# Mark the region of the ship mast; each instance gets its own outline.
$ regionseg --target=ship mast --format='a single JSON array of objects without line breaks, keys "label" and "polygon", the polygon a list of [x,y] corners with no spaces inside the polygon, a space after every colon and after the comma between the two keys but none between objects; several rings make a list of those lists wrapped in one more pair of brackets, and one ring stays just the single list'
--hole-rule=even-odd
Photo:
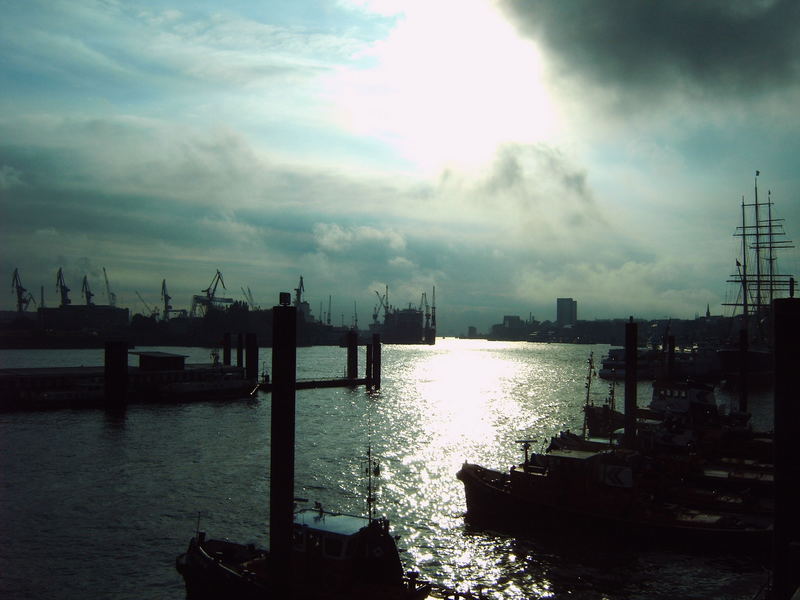
[{"label": "ship mast", "polygon": [[[754,326],[754,337],[766,341],[771,330],[771,314],[770,308],[774,299],[785,295],[794,296],[794,277],[787,274],[779,274],[777,264],[777,250],[781,249],[794,248],[792,241],[778,238],[785,235],[782,225],[783,219],[773,219],[771,192],[769,190],[767,203],[759,202],[757,182],[761,171],[756,171],[754,186],[755,199],[753,203],[747,203],[742,196],[741,208],[742,222],[734,235],[742,238],[741,253],[741,262],[736,261],[737,273],[729,282],[739,284],[741,291],[741,300],[724,305],[742,307],[742,331],[749,332],[751,324],[750,315],[756,317]],[[753,210],[750,214],[752,219],[748,225],[748,209]],[[766,218],[762,218],[762,210],[766,206]],[[752,262],[747,256],[752,251]]]}]

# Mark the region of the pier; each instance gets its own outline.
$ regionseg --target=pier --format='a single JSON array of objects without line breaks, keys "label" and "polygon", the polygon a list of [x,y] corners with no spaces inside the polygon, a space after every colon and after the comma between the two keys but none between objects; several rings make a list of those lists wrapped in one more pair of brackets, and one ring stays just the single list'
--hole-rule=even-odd
[{"label": "pier", "polygon": [[[224,336],[221,362],[216,360],[212,363],[185,363],[186,355],[154,351],[130,351],[125,340],[114,340],[105,342],[104,366],[21,368],[0,369],[0,411],[119,407],[132,403],[164,403],[206,400],[250,399],[259,391],[272,392],[273,386],[266,375],[258,379],[258,346],[255,334],[239,334],[235,352],[236,364],[231,364],[232,335]],[[298,380],[296,389],[305,389],[364,386],[370,389],[380,389],[380,337],[376,334],[366,348],[365,375],[358,377],[358,353],[357,336],[349,335],[347,342],[346,377]],[[129,365],[129,354],[138,355],[139,366]]]}]

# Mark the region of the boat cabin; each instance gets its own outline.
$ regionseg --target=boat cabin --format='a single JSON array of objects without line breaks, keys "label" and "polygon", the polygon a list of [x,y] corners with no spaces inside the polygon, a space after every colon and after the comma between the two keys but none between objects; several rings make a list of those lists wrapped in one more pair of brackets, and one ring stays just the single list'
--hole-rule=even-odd
[{"label": "boat cabin", "polygon": [[661,413],[668,412],[687,413],[692,405],[700,405],[717,409],[713,386],[706,385],[691,381],[667,381],[665,382],[654,382],[653,387],[653,396],[649,406],[650,410]]},{"label": "boat cabin", "polygon": [[293,565],[297,576],[302,577],[304,573],[321,573],[332,589],[344,588],[355,581],[379,584],[400,584],[403,576],[403,570],[395,540],[389,533],[388,522],[384,519],[370,520],[364,517],[328,512],[316,509],[307,509],[296,513],[293,537],[294,558]]}]

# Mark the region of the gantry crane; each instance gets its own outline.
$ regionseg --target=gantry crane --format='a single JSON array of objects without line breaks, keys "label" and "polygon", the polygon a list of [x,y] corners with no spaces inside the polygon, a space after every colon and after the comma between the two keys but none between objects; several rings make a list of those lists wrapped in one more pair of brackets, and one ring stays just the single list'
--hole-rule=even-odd
[{"label": "gantry crane", "polygon": [[430,307],[427,300],[427,296],[426,292],[422,292],[420,304],[418,310],[421,312],[424,308],[425,322],[424,327],[427,331],[430,327],[430,320],[431,316]]},{"label": "gantry crane", "polygon": [[16,293],[17,299],[17,312],[24,312],[31,301],[36,304],[34,297],[22,286],[20,277],[17,269],[15,268],[12,279],[12,292]]},{"label": "gantry crane", "polygon": [[235,301],[231,298],[224,298],[216,297],[217,285],[222,284],[223,289],[227,289],[224,282],[221,272],[217,269],[216,273],[210,285],[206,289],[202,290],[205,295],[194,295],[192,300],[191,315],[193,317],[197,316],[197,306],[203,306],[205,313],[216,304],[231,304]]},{"label": "gantry crane", "polygon": [[384,315],[384,321],[385,321],[389,310],[388,295],[388,283],[386,286],[384,295],[382,295],[377,291],[375,291],[377,297],[379,301],[379,305],[374,308],[373,315],[373,320],[376,324],[378,321],[378,317],[380,309],[383,309]]},{"label": "gantry crane", "polygon": [[71,289],[66,285],[64,277],[62,268],[59,268],[57,274],[57,291],[59,292],[61,300],[61,307],[71,304],[71,300],[70,300],[68,295]]},{"label": "gantry crane", "polygon": [[108,299],[108,304],[112,307],[116,306],[116,294],[111,291],[109,282],[105,267],[103,267],[103,273],[105,282],[105,286]]},{"label": "gantry crane", "polygon": [[171,303],[170,305],[171,296],[167,293],[166,280],[162,278],[161,297],[163,304],[163,320],[165,321],[169,320],[169,315],[172,308]]},{"label": "gantry crane", "polygon": [[186,317],[186,309],[174,309],[170,303],[172,297],[168,293],[165,279],[162,279],[161,296],[163,303],[163,309],[162,320],[165,321],[169,320],[171,314],[176,314],[180,317]]},{"label": "gantry crane", "polygon": [[256,310],[258,308],[255,304],[253,296],[249,286],[248,286],[246,290],[243,286],[241,289],[242,293],[247,303],[252,310]]},{"label": "gantry crane", "polygon": [[95,294],[91,291],[87,276],[85,274],[82,281],[81,295],[85,298],[86,305],[89,306],[93,305],[92,299]]},{"label": "gantry crane", "polygon": [[147,310],[151,318],[156,318],[159,312],[157,308],[151,308],[144,299],[138,291],[135,292],[137,296]]},{"label": "gantry crane", "polygon": [[304,284],[303,277],[301,274],[300,278],[299,283],[297,288],[294,288],[295,295],[295,299],[294,303],[295,307],[300,307],[302,300],[302,295],[304,291]]}]

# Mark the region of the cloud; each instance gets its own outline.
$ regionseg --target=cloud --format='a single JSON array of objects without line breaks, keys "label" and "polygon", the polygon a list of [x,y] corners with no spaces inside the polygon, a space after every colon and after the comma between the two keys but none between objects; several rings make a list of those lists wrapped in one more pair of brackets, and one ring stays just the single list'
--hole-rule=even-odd
[{"label": "cloud", "polygon": [[[444,172],[440,178],[436,202],[441,203],[439,217],[444,212],[450,212],[456,222],[469,221],[473,227],[482,224],[492,224],[485,232],[496,238],[494,244],[502,246],[509,243],[546,252],[568,252],[583,245],[574,241],[587,238],[608,223],[590,188],[586,171],[577,165],[558,149],[546,144],[506,144],[499,148],[493,161],[484,169],[467,173],[450,170]],[[501,223],[504,229],[503,235],[497,238],[497,228]],[[476,236],[480,237],[480,232],[472,231]]]},{"label": "cloud", "polygon": [[758,2],[718,0],[703,2],[684,0],[652,3],[629,0],[554,2],[541,0],[526,3],[505,1],[503,7],[520,29],[545,47],[559,74],[568,77],[574,75],[599,87],[618,89],[655,98],[660,94],[685,93],[695,96],[709,95],[718,98],[731,94],[744,97],[769,96],[777,89],[796,88],[800,71],[800,39],[796,34],[796,25],[800,18],[800,5],[792,0],[767,0]]},{"label": "cloud", "polygon": [[0,165],[0,190],[6,190],[18,185],[22,185],[21,173],[19,170],[11,166],[3,164],[4,165]]},{"label": "cloud", "polygon": [[313,226],[313,231],[316,243],[319,249],[326,252],[339,253],[360,249],[362,251],[374,246],[395,251],[403,250],[406,245],[404,238],[398,232],[391,230],[381,230],[367,226],[360,226],[349,228],[345,228],[333,223],[318,223]]}]

